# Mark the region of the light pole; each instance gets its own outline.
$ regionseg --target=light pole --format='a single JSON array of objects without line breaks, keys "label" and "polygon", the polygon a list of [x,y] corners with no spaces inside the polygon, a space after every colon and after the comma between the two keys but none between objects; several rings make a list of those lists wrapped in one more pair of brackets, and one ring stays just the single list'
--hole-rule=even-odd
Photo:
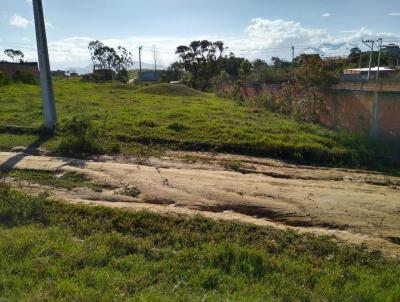
[{"label": "light pole", "polygon": [[141,55],[143,47],[144,46],[140,46],[139,49],[139,69],[140,67],[139,72],[139,82],[141,81],[142,77],[142,62]]},{"label": "light pole", "polygon": [[379,40],[378,38],[378,42],[380,42],[379,47],[378,65],[376,80],[379,80],[380,71],[381,57],[381,55],[382,45],[383,41],[381,37]]},{"label": "light pole", "polygon": [[53,88],[51,76],[50,65],[47,42],[46,31],[43,10],[42,0],[33,0],[33,8],[34,14],[36,35],[38,55],[39,63],[40,75],[40,79],[42,92],[45,123],[45,127],[48,129],[52,129],[56,126],[57,118],[55,105]]}]

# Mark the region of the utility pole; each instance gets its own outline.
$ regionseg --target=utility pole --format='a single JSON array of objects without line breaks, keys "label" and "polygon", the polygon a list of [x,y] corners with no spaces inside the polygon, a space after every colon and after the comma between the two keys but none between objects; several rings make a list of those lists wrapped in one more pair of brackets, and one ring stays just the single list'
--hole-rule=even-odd
[{"label": "utility pole", "polygon": [[295,46],[292,46],[292,66],[293,80],[295,77],[295,67],[294,63],[295,65],[294,59],[295,61]]},{"label": "utility pole", "polygon": [[38,55],[39,63],[40,74],[41,90],[42,88],[43,105],[45,121],[45,127],[48,129],[52,129],[56,126],[57,118],[55,105],[53,88],[51,76],[50,65],[47,42],[46,32],[43,9],[42,0],[33,0],[33,5],[35,24],[36,35]]},{"label": "utility pole", "polygon": [[295,52],[295,46],[292,46],[292,63],[294,66]]},{"label": "utility pole", "polygon": [[157,68],[157,64],[158,58],[156,48],[157,47],[153,46],[153,50],[154,64],[155,76],[155,80],[158,81]]},{"label": "utility pole", "polygon": [[371,49],[370,54],[369,66],[368,75],[368,80],[370,80],[371,74],[371,68],[373,52],[374,48],[375,40],[362,40],[362,41],[367,47]]},{"label": "utility pole", "polygon": [[140,46],[139,49],[139,63],[140,67],[139,74],[139,81],[141,81],[142,77],[142,65],[141,54],[143,47],[144,46]]},{"label": "utility pole", "polygon": [[382,38],[380,38],[378,39],[379,45],[379,51],[378,62],[378,66],[376,80],[379,80],[380,71],[381,55],[382,44],[383,42]]}]

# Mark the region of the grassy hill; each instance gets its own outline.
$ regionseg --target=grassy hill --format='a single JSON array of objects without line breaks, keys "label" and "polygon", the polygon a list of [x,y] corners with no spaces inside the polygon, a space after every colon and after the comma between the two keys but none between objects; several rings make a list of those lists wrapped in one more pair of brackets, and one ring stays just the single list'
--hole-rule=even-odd
[{"label": "grassy hill", "polygon": [[[83,83],[78,80],[56,80],[54,84],[59,121],[59,130],[75,118],[90,121],[94,129],[90,136],[98,140],[104,152],[121,152],[127,154],[143,151],[146,145],[150,149],[165,148],[199,150],[210,150],[277,157],[334,166],[368,167],[378,169],[396,167],[385,161],[384,156],[400,154],[400,145],[370,140],[363,136],[350,134],[344,131],[331,131],[314,124],[301,123],[262,108],[245,105],[233,100],[218,98],[211,94],[204,94],[185,87],[162,84],[141,88],[114,83]],[[0,150],[7,150],[17,145],[28,145],[40,139],[33,129],[38,129],[42,124],[42,106],[39,86],[21,85],[0,86]],[[42,142],[44,147],[55,152],[65,136],[63,131],[58,131],[55,136],[49,138]],[[17,129],[11,126],[26,127]]]},{"label": "grassy hill", "polygon": [[0,187],[0,298],[5,301],[222,301],[400,301],[400,266],[396,261],[382,258],[378,253],[369,253],[359,247],[335,243],[327,238],[299,235],[295,233],[231,222],[218,222],[202,218],[169,217],[143,212],[133,213],[105,208],[67,205],[46,200],[42,197],[32,197],[10,190],[5,184]]}]

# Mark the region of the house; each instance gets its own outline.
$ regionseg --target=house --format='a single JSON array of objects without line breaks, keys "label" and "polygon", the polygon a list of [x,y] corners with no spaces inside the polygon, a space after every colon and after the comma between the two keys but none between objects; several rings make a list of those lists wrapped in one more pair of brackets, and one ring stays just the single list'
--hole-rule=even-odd
[{"label": "house", "polygon": [[[355,68],[353,69],[348,69],[344,70],[344,73],[342,77],[342,80],[367,80],[368,78],[369,68]],[[391,78],[397,75],[398,74],[398,70],[389,68],[387,67],[379,67],[379,77],[382,78]],[[378,67],[372,67],[370,73],[371,71],[371,77],[372,79],[376,78],[376,77],[378,73]]]},{"label": "house", "polygon": [[17,72],[24,72],[33,74],[35,78],[39,79],[39,71],[37,62],[33,62],[13,63],[8,62],[2,61],[4,62],[0,62],[0,72],[1,72],[11,79],[15,76]]},{"label": "house", "polygon": [[56,70],[58,71],[52,71],[51,74],[53,76],[60,77],[64,77],[66,76],[66,72],[61,70]]}]

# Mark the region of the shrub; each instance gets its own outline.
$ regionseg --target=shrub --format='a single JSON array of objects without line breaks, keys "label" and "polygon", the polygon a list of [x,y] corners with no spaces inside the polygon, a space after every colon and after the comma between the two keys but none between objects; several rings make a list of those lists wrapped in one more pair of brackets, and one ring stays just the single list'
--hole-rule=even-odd
[{"label": "shrub", "polygon": [[170,130],[176,131],[177,132],[181,132],[186,130],[187,128],[186,126],[178,122],[174,122],[174,123],[169,124],[167,128]]},{"label": "shrub", "polygon": [[28,84],[32,85],[36,85],[38,82],[36,78],[33,73],[26,71],[21,70],[17,70],[13,78],[13,81],[17,83]]},{"label": "shrub", "polygon": [[62,137],[60,144],[57,148],[57,152],[65,156],[71,156],[80,157],[89,155],[100,154],[104,151],[99,142],[99,132],[93,128],[91,122],[86,119],[81,119],[75,117],[63,127],[61,131]]},{"label": "shrub", "polygon": [[4,73],[0,72],[0,86],[7,85],[9,84],[10,80]]},{"label": "shrub", "polygon": [[137,124],[141,127],[154,128],[158,126],[158,124],[152,120],[143,120],[141,121]]},{"label": "shrub", "polygon": [[117,80],[123,83],[128,83],[129,79],[129,75],[127,70],[125,69],[123,69],[119,71],[116,76],[116,80]]}]

